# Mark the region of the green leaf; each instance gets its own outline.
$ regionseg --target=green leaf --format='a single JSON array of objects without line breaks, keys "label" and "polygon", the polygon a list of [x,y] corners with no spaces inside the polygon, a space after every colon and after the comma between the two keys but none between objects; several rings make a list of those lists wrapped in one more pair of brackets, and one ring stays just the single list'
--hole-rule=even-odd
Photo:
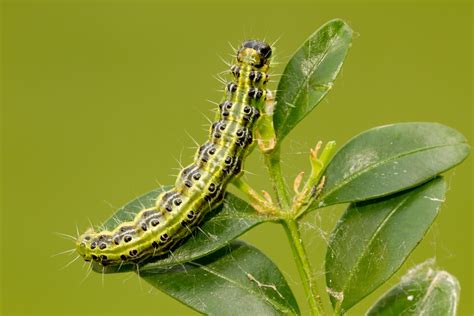
[{"label": "green leaf", "polygon": [[[172,255],[165,257],[153,262],[141,264],[139,268],[141,270],[153,269],[157,267],[171,265],[191,261],[209,254],[223,247],[236,238],[251,228],[263,222],[271,220],[271,218],[262,216],[248,204],[244,201],[229,193],[227,193],[223,204],[206,216],[203,222],[184,243],[172,251]],[[123,206],[104,223],[103,228],[110,230],[117,226],[118,222],[128,221],[133,219],[140,210],[154,206],[156,198],[160,193],[171,188],[170,186],[165,186],[147,193],[142,196],[135,199]],[[138,269],[134,264],[129,264],[118,266],[108,266],[104,267],[96,263],[93,263],[93,269],[98,272],[105,273],[126,272]]]},{"label": "green leaf", "polygon": [[174,266],[167,269],[163,268],[141,272],[141,277],[155,287],[197,311],[210,315],[299,315],[299,309],[291,290],[281,273],[271,260],[258,250],[242,242],[234,241],[231,245],[202,259],[181,265]]},{"label": "green leaf", "polygon": [[318,207],[339,203],[360,201],[383,196],[419,185],[462,162],[469,154],[470,148],[463,135],[451,128],[437,123],[401,123],[373,128],[354,137],[340,149],[329,163],[325,172],[327,180],[319,198]]},{"label": "green leaf", "polygon": [[326,257],[325,267],[327,288],[336,311],[346,311],[377,288],[395,273],[422,239],[430,226],[437,216],[440,205],[444,200],[445,188],[444,178],[439,177],[421,186],[403,193],[381,199],[351,204],[341,218],[331,236]]},{"label": "green leaf", "polygon": [[439,315],[445,316],[456,315],[456,311],[459,300],[460,292],[460,287],[457,279],[446,271],[439,270],[434,267],[434,260],[429,260],[412,269],[403,277],[401,282],[386,293],[383,296],[367,313],[368,316],[394,316]]},{"label": "green leaf", "polygon": [[279,83],[274,114],[274,126],[279,142],[307,115],[311,112],[330,90],[336,77],[340,70],[347,52],[352,40],[352,30],[344,21],[336,19],[325,24],[309,37],[305,43],[299,48],[290,60],[286,67]]}]

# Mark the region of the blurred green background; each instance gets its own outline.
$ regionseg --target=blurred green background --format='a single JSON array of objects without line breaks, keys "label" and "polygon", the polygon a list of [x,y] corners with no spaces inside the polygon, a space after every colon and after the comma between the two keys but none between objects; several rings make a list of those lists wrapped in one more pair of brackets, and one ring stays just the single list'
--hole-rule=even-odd
[{"label": "blurred green background", "polygon": [[[287,2],[241,1],[227,4],[223,2],[95,1],[57,1],[4,1],[2,5],[2,112],[1,300],[0,315],[191,315],[195,313],[141,281],[133,274],[105,275],[86,273],[87,268],[79,261],[62,270],[73,257],[52,255],[71,248],[74,244],[59,237],[55,232],[75,235],[77,226],[81,232],[91,223],[100,223],[125,202],[162,184],[172,184],[180,162],[186,164],[191,161],[193,143],[188,133],[201,142],[207,137],[205,116],[212,117],[210,100],[220,101],[222,86],[212,76],[226,69],[219,56],[228,61],[232,46],[249,37],[265,38],[271,42],[279,38],[275,55],[281,63],[272,72],[279,73],[293,51],[316,29],[327,20],[338,17],[346,20],[357,33],[345,64],[333,90],[311,115],[297,127],[286,141],[283,154],[285,173],[292,179],[299,171],[308,169],[307,153],[317,140],[336,140],[340,146],[353,135],[374,126],[403,121],[437,121],[458,129],[472,142],[473,71],[472,66],[472,4],[447,1],[425,2]],[[431,257],[460,280],[462,288],[459,315],[473,315],[472,157],[447,175],[449,192],[435,225],[395,278],[355,307],[350,314],[360,315],[411,266]],[[293,288],[303,310],[307,314],[305,299],[283,230],[277,225],[268,224],[258,227],[243,238],[259,247],[276,262]],[[345,207],[337,206],[309,215],[305,227],[306,242],[319,284],[323,284],[323,260],[327,236]],[[260,156],[255,151],[246,167],[252,174],[247,177],[257,188],[267,188],[267,177]]]}]

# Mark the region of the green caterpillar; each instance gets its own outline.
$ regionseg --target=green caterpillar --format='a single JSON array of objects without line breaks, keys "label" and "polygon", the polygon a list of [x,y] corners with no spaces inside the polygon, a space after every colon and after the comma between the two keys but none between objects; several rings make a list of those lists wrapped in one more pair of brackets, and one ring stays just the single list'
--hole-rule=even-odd
[{"label": "green caterpillar", "polygon": [[165,254],[191,233],[193,227],[199,224],[204,215],[222,202],[227,184],[233,178],[241,174],[243,160],[250,151],[256,124],[264,107],[267,94],[266,85],[269,79],[268,72],[272,50],[268,44],[254,40],[248,40],[243,43],[237,52],[235,60],[230,70],[235,79],[226,85],[224,100],[219,106],[217,119],[211,126],[209,140],[198,149],[192,164],[186,167],[179,173],[174,188],[157,196],[155,207],[140,211],[132,221],[121,223],[111,231],[96,232],[90,229],[77,239],[76,246],[77,251],[86,262],[93,260],[104,266],[109,265],[118,265],[130,262],[139,262],[151,257]]}]

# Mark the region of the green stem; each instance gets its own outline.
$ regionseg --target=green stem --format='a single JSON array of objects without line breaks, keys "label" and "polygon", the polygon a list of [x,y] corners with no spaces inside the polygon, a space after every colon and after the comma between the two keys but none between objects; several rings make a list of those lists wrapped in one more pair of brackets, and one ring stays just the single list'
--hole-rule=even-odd
[{"label": "green stem", "polygon": [[312,272],[307,255],[303,246],[299,228],[295,216],[296,214],[292,212],[290,196],[287,190],[287,186],[282,175],[280,160],[280,150],[278,146],[270,153],[264,153],[265,165],[267,166],[272,184],[276,192],[279,204],[284,216],[281,221],[285,229],[303,285],[309,304],[311,311],[311,315],[315,316],[324,315],[323,307],[317,289],[316,284],[311,276]]},{"label": "green stem", "polygon": [[275,150],[268,154],[264,154],[265,163],[268,169],[272,182],[274,189],[276,192],[278,200],[280,206],[284,211],[288,211],[290,208],[290,200],[285,181],[282,175],[281,167],[280,162],[280,149],[275,147]]},{"label": "green stem", "polygon": [[298,225],[296,221],[292,219],[287,219],[282,222],[290,244],[300,276],[303,282],[303,286],[311,309],[311,315],[324,315],[324,312],[317,289],[316,284],[313,279],[311,269],[306,252],[302,244],[302,241]]},{"label": "green stem", "polygon": [[247,195],[251,202],[251,204],[259,213],[275,215],[279,212],[273,204],[268,201],[264,200],[250,185],[240,177],[238,177],[233,179],[231,183],[239,190],[243,193]]}]

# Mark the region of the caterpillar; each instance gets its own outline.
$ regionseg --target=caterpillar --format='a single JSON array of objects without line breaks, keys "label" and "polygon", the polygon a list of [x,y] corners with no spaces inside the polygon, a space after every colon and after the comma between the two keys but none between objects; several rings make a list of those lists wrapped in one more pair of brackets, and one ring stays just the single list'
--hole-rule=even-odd
[{"label": "caterpillar", "polygon": [[177,245],[192,232],[192,228],[198,225],[206,213],[215,208],[222,203],[228,183],[235,177],[241,176],[244,159],[251,150],[258,119],[264,109],[264,103],[269,93],[266,89],[272,49],[267,43],[255,40],[248,40],[243,42],[237,52],[230,70],[233,80],[226,84],[223,101],[219,104],[215,122],[211,125],[209,138],[196,152],[193,163],[182,169],[178,175],[173,188],[158,195],[154,207],[142,210],[130,221],[120,223],[112,230],[96,231],[89,229],[76,240],[76,251],[86,261],[94,261],[102,265],[118,265],[131,262],[138,263],[153,257],[164,255]]}]

